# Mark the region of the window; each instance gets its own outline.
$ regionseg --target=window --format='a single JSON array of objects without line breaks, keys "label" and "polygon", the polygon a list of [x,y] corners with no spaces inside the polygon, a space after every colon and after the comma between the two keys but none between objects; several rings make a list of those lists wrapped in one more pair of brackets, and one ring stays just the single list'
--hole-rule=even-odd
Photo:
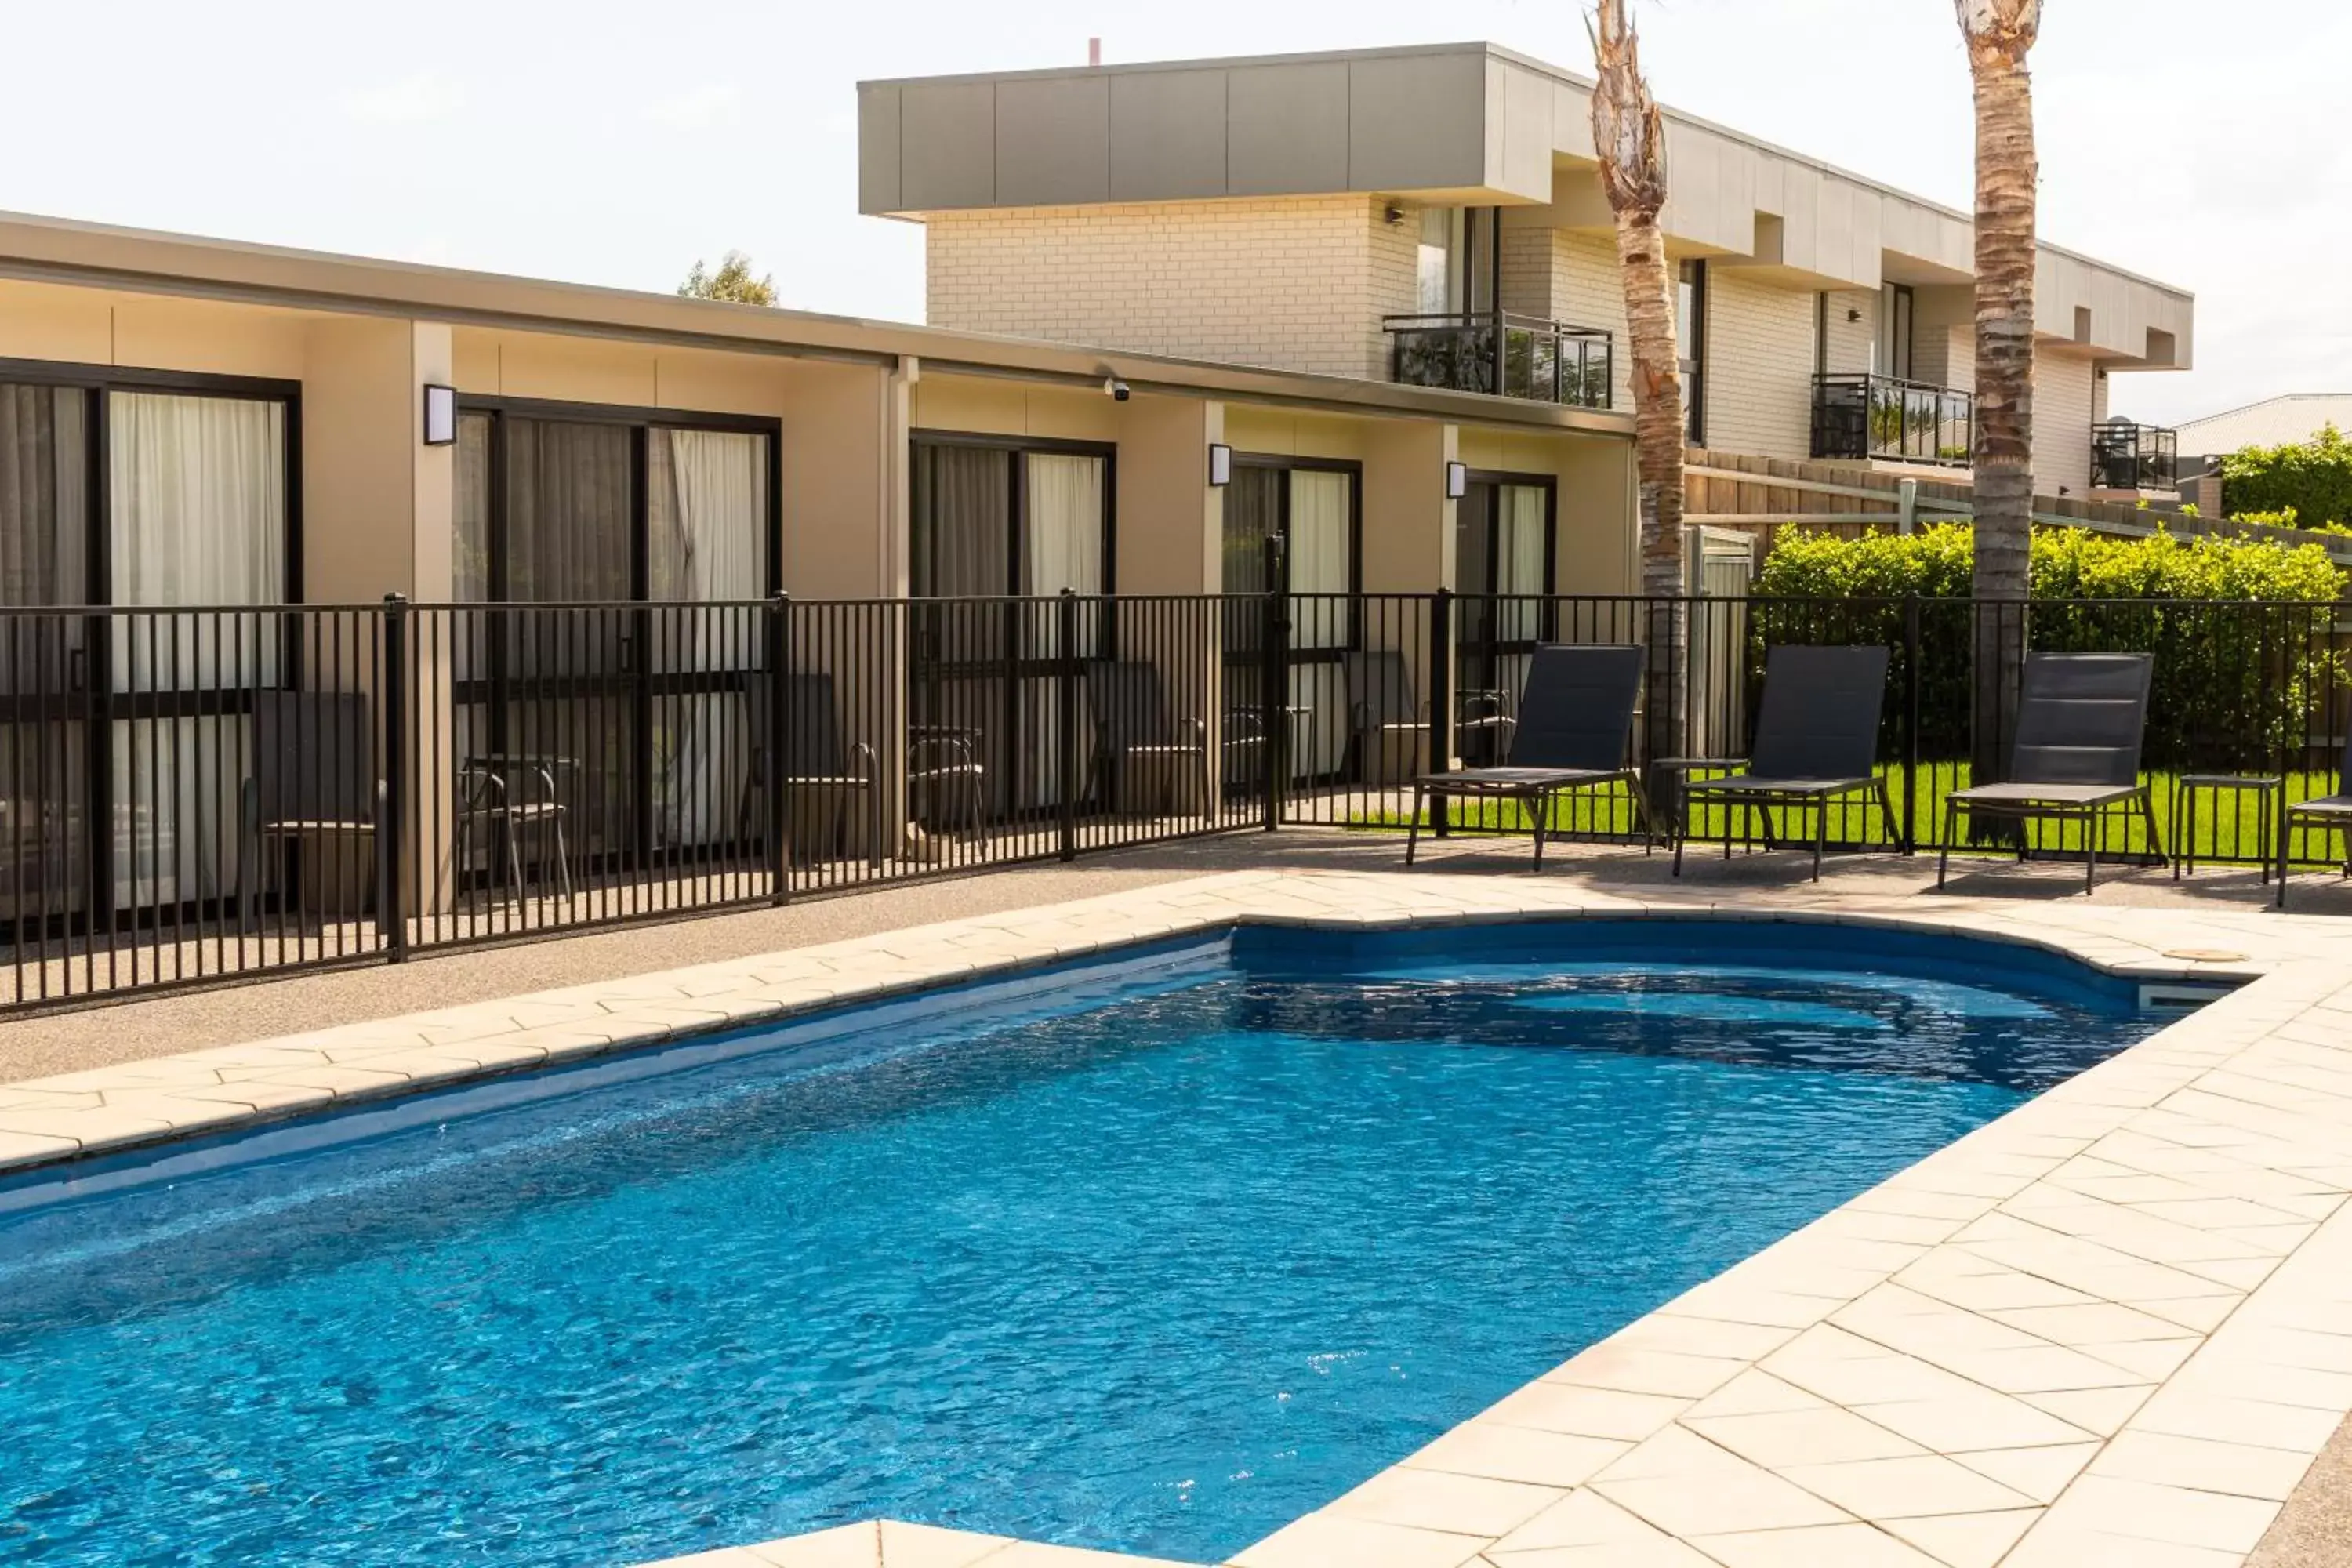
[{"label": "window", "polygon": [[736,604],[764,598],[775,586],[778,424],[774,419],[467,398],[461,404],[455,458],[453,595],[461,604],[640,605],[646,608],[461,614],[454,627],[459,762],[469,778],[492,777],[509,794],[552,788],[564,807],[570,852],[588,861],[742,840],[756,725],[748,697],[766,655],[760,616],[751,609],[658,612],[654,605]]},{"label": "window", "polygon": [[1463,310],[1460,270],[1455,260],[1463,254],[1462,235],[1465,214],[1461,208],[1428,206],[1420,210],[1420,236],[1417,249],[1417,310],[1423,314],[1450,314]]},{"label": "window", "polygon": [[1685,405],[1685,435],[1692,446],[1705,445],[1707,287],[1707,268],[1704,259],[1685,259],[1679,263],[1676,297],[1676,335],[1680,350],[1679,368]]},{"label": "window", "polygon": [[[284,683],[294,674],[290,653],[265,621],[209,615],[115,619],[93,642],[82,617],[23,617],[0,642],[0,690],[16,721],[0,720],[0,772],[21,831],[0,853],[0,918],[170,908],[239,890],[238,836],[196,828],[234,819],[249,721],[236,693]],[[296,389],[289,384],[79,366],[13,364],[0,383],[0,603],[27,607],[105,604],[152,608],[262,606],[297,601]]]},{"label": "window", "polygon": [[1463,646],[1533,642],[1538,636],[1544,607],[1538,599],[1550,592],[1555,528],[1554,481],[1540,476],[1475,475],[1456,511],[1456,584],[1466,599],[1458,616]]},{"label": "window", "polygon": [[[1359,580],[1360,468],[1355,462],[1236,455],[1234,482],[1225,489],[1223,521],[1224,592],[1235,595],[1278,591],[1288,595],[1288,689],[1283,699],[1294,719],[1287,744],[1293,780],[1329,776],[1341,769],[1349,743],[1345,657],[1363,640],[1355,595]],[[1225,638],[1230,705],[1253,711],[1262,703],[1263,612],[1252,602],[1228,603]],[[1268,541],[1281,542],[1272,552],[1282,580],[1267,581]]]},{"label": "window", "polygon": [[1897,379],[1910,380],[1914,373],[1914,329],[1915,292],[1909,286],[1889,283],[1883,285],[1877,368],[1880,374]]}]

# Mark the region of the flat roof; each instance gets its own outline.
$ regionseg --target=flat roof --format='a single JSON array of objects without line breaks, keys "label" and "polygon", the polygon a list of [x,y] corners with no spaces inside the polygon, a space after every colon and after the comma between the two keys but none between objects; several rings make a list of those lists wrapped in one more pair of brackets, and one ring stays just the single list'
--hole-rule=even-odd
[{"label": "flat roof", "polygon": [[1465,393],[792,310],[689,299],[679,296],[100,224],[0,211],[0,278],[339,313],[385,316],[766,354],[888,363],[910,357],[931,370],[1095,386],[1112,375],[1136,387],[1362,414],[1434,417],[1458,423],[1631,436],[1631,415]]}]

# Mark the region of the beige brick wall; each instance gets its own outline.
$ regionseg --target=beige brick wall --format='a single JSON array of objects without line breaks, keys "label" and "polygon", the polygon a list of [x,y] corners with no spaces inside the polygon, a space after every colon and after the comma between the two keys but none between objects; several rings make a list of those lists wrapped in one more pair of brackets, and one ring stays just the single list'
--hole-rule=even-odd
[{"label": "beige brick wall", "polygon": [[[1824,370],[1831,374],[1864,374],[1874,369],[1874,356],[1881,296],[1875,289],[1830,290],[1827,299],[1826,350]],[[1848,320],[1849,311],[1858,312],[1858,320]]]},{"label": "beige brick wall", "polygon": [[1708,282],[1705,444],[1724,450],[1773,458],[1803,458],[1811,454],[1811,381],[1813,354],[1814,294],[1773,285],[1743,274],[1738,268],[1709,268]]},{"label": "beige brick wall", "polygon": [[962,211],[936,214],[927,223],[927,314],[932,325],[1341,375],[1387,379],[1387,348],[1380,318],[1413,310],[1418,223],[1414,213],[1391,226],[1380,197],[1344,196]]},{"label": "beige brick wall", "polygon": [[2093,361],[2086,356],[2044,347],[2037,349],[2034,364],[2033,466],[2037,494],[2054,495],[2062,485],[2079,496],[2088,488],[2090,476],[2089,435],[2093,405]]},{"label": "beige brick wall", "polygon": [[1561,230],[1538,226],[1515,226],[1506,224],[1504,244],[1504,300],[1507,308],[1569,324],[1608,330],[1613,336],[1612,405],[1621,410],[1631,409],[1630,357],[1626,348],[1623,300],[1613,236],[1603,233]]}]

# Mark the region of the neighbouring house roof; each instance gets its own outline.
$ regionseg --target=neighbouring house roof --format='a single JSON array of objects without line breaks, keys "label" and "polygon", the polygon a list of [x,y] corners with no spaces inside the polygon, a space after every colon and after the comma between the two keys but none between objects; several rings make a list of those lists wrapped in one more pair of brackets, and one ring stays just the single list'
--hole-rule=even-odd
[{"label": "neighbouring house roof", "polygon": [[2215,456],[2233,452],[2249,446],[2273,446],[2308,440],[2328,423],[2352,434],[2352,393],[2308,393],[2284,395],[2183,424],[2177,427],[2179,449],[2183,455]]}]

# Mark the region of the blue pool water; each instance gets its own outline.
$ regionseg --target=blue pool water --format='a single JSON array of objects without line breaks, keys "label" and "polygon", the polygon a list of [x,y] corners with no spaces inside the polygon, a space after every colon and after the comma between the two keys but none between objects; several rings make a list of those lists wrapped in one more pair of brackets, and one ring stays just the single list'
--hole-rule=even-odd
[{"label": "blue pool water", "polygon": [[1840,931],[1653,924],[1507,928],[1379,939],[1255,933],[758,1037],[736,1037],[94,1168],[68,1193],[53,1178],[0,1185],[0,1560],[81,1564],[619,1564],[882,1515],[1212,1562],[1341,1492],[1593,1340],[2156,1026],[2110,984],[2026,952]]}]

